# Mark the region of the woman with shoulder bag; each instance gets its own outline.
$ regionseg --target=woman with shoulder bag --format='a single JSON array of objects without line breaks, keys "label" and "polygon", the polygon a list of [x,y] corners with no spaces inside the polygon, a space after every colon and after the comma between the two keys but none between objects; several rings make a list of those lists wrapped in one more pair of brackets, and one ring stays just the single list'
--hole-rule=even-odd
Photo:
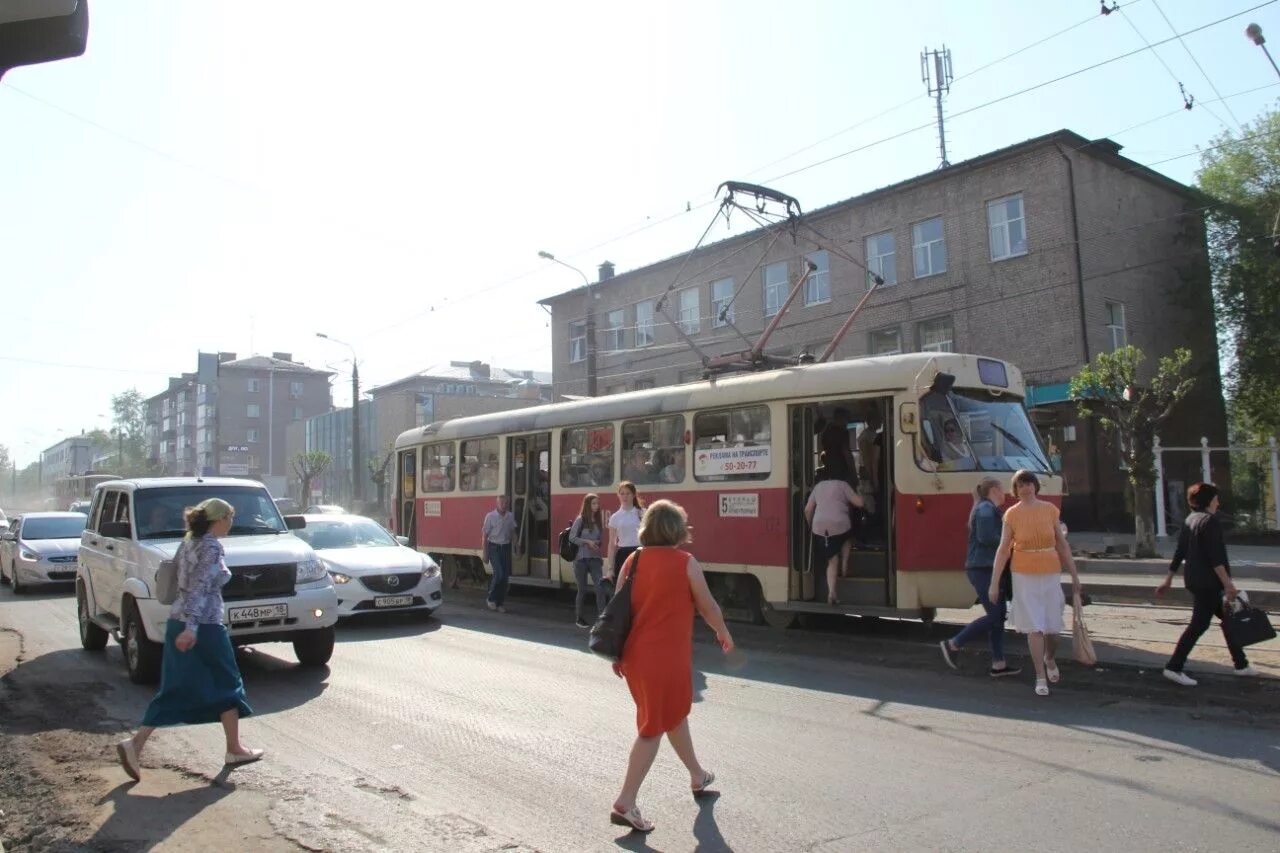
[{"label": "woman with shoulder bag", "polygon": [[995,477],[984,477],[975,490],[975,501],[968,520],[968,545],[965,567],[966,576],[978,595],[978,603],[983,607],[984,615],[972,621],[954,637],[940,642],[941,651],[947,666],[957,669],[954,657],[967,642],[987,634],[990,646],[991,654],[990,677],[1017,675],[1022,669],[1006,665],[1004,651],[1004,635],[1007,612],[1007,607],[1004,594],[997,603],[988,599],[988,592],[991,585],[995,555],[1001,541],[1002,527],[1000,508],[1006,495]]},{"label": "woman with shoulder bag", "polygon": [[638,734],[631,749],[624,783],[611,811],[610,822],[649,833],[654,825],[642,816],[636,804],[638,793],[655,759],[664,734],[689,772],[692,796],[703,796],[716,777],[698,762],[687,720],[692,706],[692,642],[695,610],[714,631],[719,645],[727,655],[735,645],[697,560],[681,547],[691,542],[687,517],[683,509],[672,501],[658,500],[646,512],[638,535],[642,548],[627,559],[618,585],[631,584],[631,622],[620,661],[614,664],[614,673],[624,678],[635,702]]},{"label": "woman with shoulder bag", "polygon": [[213,497],[184,512],[188,531],[176,554],[178,591],[167,623],[159,692],[149,704],[137,733],[116,745],[123,769],[135,782],[140,780],[140,757],[147,740],[157,727],[220,721],[225,734],[225,767],[259,761],[265,751],[243,747],[239,737],[239,719],[251,715],[229,635],[223,621],[224,606],[221,589],[231,578],[219,539],[227,534],[233,525],[234,510],[228,502]]},{"label": "woman with shoulder bag", "polygon": [[570,530],[570,541],[579,548],[573,564],[576,585],[575,618],[576,626],[586,628],[590,625],[583,619],[583,605],[586,599],[588,578],[594,586],[598,614],[603,611],[606,602],[603,584],[603,564],[602,553],[603,521],[598,494],[590,493],[584,496],[580,512]]}]

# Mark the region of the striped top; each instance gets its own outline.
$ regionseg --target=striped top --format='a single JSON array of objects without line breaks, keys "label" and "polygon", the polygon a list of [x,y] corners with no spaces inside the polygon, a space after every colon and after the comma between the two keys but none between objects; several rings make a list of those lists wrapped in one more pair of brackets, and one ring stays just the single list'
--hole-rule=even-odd
[{"label": "striped top", "polygon": [[1004,527],[1010,531],[1013,545],[1012,562],[1012,572],[1026,574],[1041,574],[1060,573],[1061,561],[1056,549],[1056,537],[1059,519],[1059,510],[1056,505],[1042,500],[1029,504],[1019,502],[1004,512]]}]

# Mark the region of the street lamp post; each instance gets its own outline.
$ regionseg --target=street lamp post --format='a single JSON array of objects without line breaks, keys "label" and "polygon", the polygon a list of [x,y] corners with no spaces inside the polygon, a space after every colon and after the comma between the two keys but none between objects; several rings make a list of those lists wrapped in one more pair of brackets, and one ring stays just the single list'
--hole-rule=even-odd
[{"label": "street lamp post", "polygon": [[1266,41],[1262,32],[1262,28],[1257,23],[1250,23],[1246,29],[1246,35],[1253,43],[1261,48],[1276,71],[1277,75],[1280,76],[1280,66],[1278,66],[1266,47]]},{"label": "street lamp post", "polygon": [[352,456],[351,460],[352,476],[352,494],[353,502],[357,503],[363,501],[363,492],[360,461],[360,421],[358,361],[354,348],[349,344],[326,334],[317,332],[316,336],[347,347],[351,351],[352,361]]},{"label": "street lamp post", "polygon": [[597,396],[596,338],[595,327],[595,320],[592,283],[586,275],[579,269],[555,257],[551,252],[540,250],[538,256],[574,271],[582,277],[585,287],[587,305],[585,319],[587,387],[587,396],[592,397]]}]

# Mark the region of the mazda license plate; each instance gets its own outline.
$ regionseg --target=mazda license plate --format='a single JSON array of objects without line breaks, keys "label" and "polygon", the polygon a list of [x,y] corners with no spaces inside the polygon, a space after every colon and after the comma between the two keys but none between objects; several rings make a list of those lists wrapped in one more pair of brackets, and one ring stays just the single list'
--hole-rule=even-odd
[{"label": "mazda license plate", "polygon": [[413,602],[413,595],[400,595],[398,596],[390,596],[376,597],[374,601],[376,607],[380,608],[387,607],[395,607],[411,605]]},{"label": "mazda license plate", "polygon": [[228,621],[233,623],[287,618],[288,612],[287,604],[282,603],[270,605],[245,607],[230,608],[228,612]]}]

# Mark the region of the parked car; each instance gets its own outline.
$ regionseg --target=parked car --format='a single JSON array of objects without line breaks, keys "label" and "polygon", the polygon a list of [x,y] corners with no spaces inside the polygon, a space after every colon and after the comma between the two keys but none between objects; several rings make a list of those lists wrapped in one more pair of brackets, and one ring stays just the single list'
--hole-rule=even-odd
[{"label": "parked car", "polygon": [[31,512],[15,518],[9,529],[0,536],[0,583],[12,583],[14,595],[24,594],[31,585],[70,582],[75,580],[80,539],[87,520],[83,514],[67,512]]},{"label": "parked car", "polygon": [[301,508],[297,501],[287,498],[276,498],[275,501],[277,507],[283,515],[300,514]]},{"label": "parked car", "polygon": [[157,680],[169,607],[154,598],[156,574],[161,562],[173,558],[185,532],[182,511],[210,497],[223,498],[235,508],[235,522],[223,543],[231,580],[223,587],[224,619],[235,645],[268,642],[291,642],[299,662],[306,666],[326,665],[332,655],[338,611],[333,580],[312,548],[289,532],[304,521],[295,515],[286,522],[263,484],[243,479],[178,477],[108,481],[96,487],[86,530],[81,538],[76,586],[78,620],[82,647],[101,651],[111,635],[122,644],[130,679],[139,684]]},{"label": "parked car", "polygon": [[343,617],[364,613],[397,610],[421,610],[431,614],[442,602],[442,586],[439,566],[429,555],[407,547],[407,538],[394,536],[372,519],[354,515],[305,515],[306,527],[296,531],[297,536],[310,544],[325,564],[334,582],[338,597],[339,615]]},{"label": "parked car", "polygon": [[72,502],[69,507],[69,512],[78,512],[86,515],[87,517],[93,502],[89,500],[78,500]]},{"label": "parked car", "polygon": [[303,511],[305,515],[317,515],[344,514],[347,512],[343,507],[336,505],[314,504],[309,506]]}]

